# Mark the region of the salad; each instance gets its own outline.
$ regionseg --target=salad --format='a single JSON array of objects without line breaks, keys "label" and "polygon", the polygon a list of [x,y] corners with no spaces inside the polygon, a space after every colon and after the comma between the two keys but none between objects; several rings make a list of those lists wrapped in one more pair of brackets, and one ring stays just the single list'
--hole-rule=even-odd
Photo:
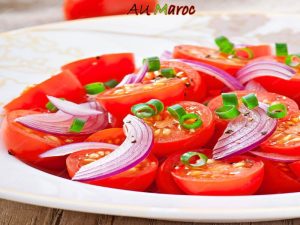
[{"label": "salad", "polygon": [[240,45],[232,43],[228,38],[222,36],[215,39],[216,49],[202,46],[182,45],[175,46],[172,52],[166,51],[159,57],[146,57],[138,68],[136,68],[133,53],[108,54],[79,60],[62,66],[60,73],[40,83],[29,87],[19,96],[4,106],[6,115],[2,125],[3,139],[9,154],[36,168],[74,181],[106,187],[136,191],[186,195],[219,195],[226,196],[300,192],[300,113],[298,105],[300,101],[300,55],[289,53],[286,43],[275,43],[275,54],[270,45]]}]

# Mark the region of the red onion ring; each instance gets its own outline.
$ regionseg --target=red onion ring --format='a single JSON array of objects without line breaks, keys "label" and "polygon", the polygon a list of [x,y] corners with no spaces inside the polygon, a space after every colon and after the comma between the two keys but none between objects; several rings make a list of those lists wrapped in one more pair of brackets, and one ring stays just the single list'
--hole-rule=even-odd
[{"label": "red onion ring", "polygon": [[75,180],[89,180],[100,179],[112,176],[118,174],[127,170],[133,167],[139,163],[148,156],[152,148],[153,143],[154,139],[152,130],[144,121],[136,117],[131,115],[127,115],[124,120],[124,130],[126,135],[126,139],[120,146],[107,156],[87,165],[81,167],[79,171],[75,175],[72,179]]},{"label": "red onion ring", "polygon": [[145,63],[138,72],[137,74],[130,74],[125,76],[122,80],[116,87],[120,87],[125,85],[126,84],[133,84],[141,82],[144,78],[148,70],[148,67]]},{"label": "red onion ring", "polygon": [[109,149],[114,150],[119,147],[116,145],[106,143],[98,142],[82,142],[78,143],[74,143],[61,146],[57,147],[43,153],[39,156],[41,158],[54,157],[67,155],[72,153],[84,150],[95,149]]},{"label": "red onion ring", "polygon": [[252,150],[259,146],[265,140],[272,135],[276,128],[277,124],[277,120],[272,118],[268,117],[266,113],[266,105],[261,103],[260,106],[252,110],[249,110],[245,107],[241,107],[240,110],[242,112],[240,116],[230,122],[222,136],[219,139],[213,150],[213,159],[219,159],[226,158],[232,156],[241,154]]},{"label": "red onion ring", "polygon": [[252,154],[260,157],[266,159],[273,161],[289,163],[291,162],[300,161],[300,156],[290,156],[274,153],[269,153],[257,151],[250,151]]},{"label": "red onion ring", "polygon": [[248,90],[258,92],[266,92],[268,91],[264,88],[263,87],[261,84],[253,80],[249,81],[245,86],[245,89]]}]

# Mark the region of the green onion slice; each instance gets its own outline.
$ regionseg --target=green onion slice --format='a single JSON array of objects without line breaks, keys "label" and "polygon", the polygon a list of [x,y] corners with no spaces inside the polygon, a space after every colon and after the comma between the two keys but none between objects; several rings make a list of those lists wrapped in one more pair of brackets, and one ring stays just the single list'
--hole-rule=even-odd
[{"label": "green onion slice", "polygon": [[147,64],[148,66],[148,72],[151,72],[156,71],[160,69],[160,61],[159,57],[151,57],[147,58],[144,58],[143,60],[143,64]]},{"label": "green onion slice", "polygon": [[102,92],[105,91],[106,88],[105,87],[103,83],[99,82],[94,82],[96,83],[92,83],[85,85],[86,92],[91,95],[94,95]]},{"label": "green onion slice", "polygon": [[142,103],[138,104],[137,104],[133,106],[132,105],[131,111],[133,114],[139,118],[147,118],[151,117],[155,115],[155,112],[153,108],[146,104]]},{"label": "green onion slice", "polygon": [[161,75],[167,78],[171,78],[175,77],[176,74],[174,69],[172,68],[162,68],[161,71]]},{"label": "green onion slice", "polygon": [[292,67],[298,67],[300,64],[300,57],[297,55],[290,55],[286,57],[285,62],[286,64]]},{"label": "green onion slice", "polygon": [[117,86],[119,83],[117,80],[113,79],[111,80],[110,80],[104,83],[105,86],[109,88],[113,88]]},{"label": "green onion slice", "polygon": [[[59,110],[54,106],[54,104],[53,103],[49,101],[45,106],[50,112],[55,112]],[[65,100],[65,98],[60,98],[61,100]]]},{"label": "green onion slice", "polygon": [[224,36],[221,36],[215,39],[216,46],[217,45],[219,48],[220,52],[222,52],[228,54],[233,54],[234,52],[234,44],[230,42],[228,38]]},{"label": "green onion slice", "polygon": [[224,105],[232,105],[237,106],[238,104],[238,98],[236,94],[234,93],[222,93],[223,106]]},{"label": "green onion slice", "polygon": [[286,43],[277,43],[275,44],[276,52],[276,56],[288,56],[288,48]]},{"label": "green onion slice", "polygon": [[178,120],[183,116],[187,113],[186,112],[184,108],[180,105],[178,104],[174,104],[176,105],[173,105],[167,108],[168,112],[175,118]]},{"label": "green onion slice", "polygon": [[[184,115],[180,118],[180,122],[179,120],[181,126],[186,129],[195,129],[200,127],[203,123],[203,122],[199,115],[194,113],[189,113]],[[192,123],[191,123],[188,121],[192,121]]]},{"label": "green onion slice", "polygon": [[[235,54],[238,58],[247,59],[252,59],[254,58],[254,54],[252,50],[249,48],[237,48],[239,49],[235,49]],[[246,54],[247,56],[245,57],[238,53],[247,53]],[[241,54],[243,55],[245,54]]]},{"label": "green onion slice", "polygon": [[75,132],[77,133],[81,132],[86,122],[83,120],[77,118],[76,117],[73,121],[71,126],[70,129],[71,132]]},{"label": "green onion slice", "polygon": [[[196,168],[197,167],[203,166],[207,164],[208,157],[205,154],[197,152],[187,152],[183,154],[180,159],[183,164],[187,166]],[[199,158],[195,163],[191,163],[191,159],[194,157],[198,157]]]},{"label": "green onion slice", "polygon": [[269,106],[267,110],[267,115],[272,118],[279,118],[277,119],[284,118],[287,114],[287,109],[285,105],[280,103],[278,104],[274,104]]},{"label": "green onion slice", "polygon": [[242,97],[241,99],[243,103],[247,108],[251,110],[252,109],[253,109],[259,105],[258,100],[255,94],[251,93],[247,95]]},{"label": "green onion slice", "polygon": [[237,106],[231,105],[226,105],[222,106],[215,110],[215,113],[222,119],[233,119],[237,117],[237,115],[238,117],[240,113],[239,110],[235,107]]},{"label": "green onion slice", "polygon": [[154,108],[155,112],[155,114],[157,114],[163,111],[164,109],[164,105],[161,101],[156,99],[153,99],[145,103],[148,105],[152,106]]}]

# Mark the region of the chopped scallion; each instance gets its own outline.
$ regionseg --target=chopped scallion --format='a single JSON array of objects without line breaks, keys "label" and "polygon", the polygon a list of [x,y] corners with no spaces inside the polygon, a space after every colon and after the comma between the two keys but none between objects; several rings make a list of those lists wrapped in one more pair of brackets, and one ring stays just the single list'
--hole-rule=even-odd
[{"label": "chopped scallion", "polygon": [[104,91],[105,91],[106,88],[105,87],[103,83],[99,82],[94,82],[96,83],[92,83],[85,85],[86,92],[91,95],[93,95],[98,94]]},{"label": "chopped scallion", "polygon": [[183,115],[180,119],[180,124],[183,128],[188,129],[195,129],[200,127],[201,125],[202,127],[203,122],[199,115],[194,113],[190,113]]},{"label": "chopped scallion", "polygon": [[160,69],[160,61],[159,57],[151,57],[147,58],[144,58],[143,60],[143,64],[147,64],[148,68],[148,72],[152,72],[156,71]]},{"label": "chopped scallion", "polygon": [[71,132],[75,132],[77,133],[81,132],[86,122],[83,120],[77,118],[76,117],[73,121],[71,126],[70,129]]},{"label": "chopped scallion", "polygon": [[284,118],[287,114],[287,109],[285,105],[280,103],[278,104],[274,104],[269,106],[267,110],[267,115],[272,118],[278,118],[276,119]]},{"label": "chopped scallion", "polygon": [[171,78],[175,77],[176,74],[174,69],[172,68],[162,68],[161,71],[161,75],[167,78]]},{"label": "chopped scallion", "polygon": [[151,99],[151,100],[145,103],[148,105],[149,105],[153,107],[155,111],[155,114],[157,114],[163,111],[164,109],[164,104],[159,100],[155,99]]},{"label": "chopped scallion", "polygon": [[184,108],[180,105],[178,104],[174,104],[176,105],[169,106],[167,109],[167,110],[174,118],[178,120],[183,116],[187,113],[186,112]]},{"label": "chopped scallion", "polygon": [[[195,168],[198,167],[203,166],[207,164],[208,157],[205,154],[197,152],[187,152],[183,154],[180,159],[183,164],[187,166]],[[195,163],[191,162],[192,158],[193,158],[196,157],[199,159],[193,161],[195,161]]]},{"label": "chopped scallion", "polygon": [[288,48],[286,43],[277,43],[275,44],[276,52],[276,56],[288,56]]},{"label": "chopped scallion", "polygon": [[113,79],[111,80],[110,80],[104,83],[105,86],[109,88],[113,88],[117,86],[119,83],[117,80]]},{"label": "chopped scallion", "polygon": [[215,113],[222,119],[233,119],[237,117],[240,114],[239,110],[235,107],[237,106],[231,105],[226,105],[222,106],[215,110]]},{"label": "chopped scallion", "polygon": [[247,95],[242,97],[242,99],[241,97],[243,103],[247,108],[251,110],[252,109],[253,109],[259,105],[258,100],[255,94],[251,93]]},{"label": "chopped scallion", "polygon": [[147,118],[151,117],[156,114],[155,113],[154,109],[148,105],[143,103],[139,103],[141,104],[137,104],[133,106],[132,105],[131,111],[133,114],[139,118]]},{"label": "chopped scallion", "polygon": [[236,94],[234,93],[222,93],[223,106],[224,105],[232,105],[237,106],[238,104],[238,98]]}]

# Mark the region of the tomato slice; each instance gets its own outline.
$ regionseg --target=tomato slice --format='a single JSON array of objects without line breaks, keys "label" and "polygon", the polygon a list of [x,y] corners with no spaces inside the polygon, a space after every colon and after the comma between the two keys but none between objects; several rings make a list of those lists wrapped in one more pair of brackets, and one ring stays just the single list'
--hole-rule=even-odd
[{"label": "tomato slice", "polygon": [[[299,92],[300,86],[300,69],[295,68],[293,69],[297,72],[296,73],[290,80],[285,80],[278,78],[273,77],[269,77],[268,78],[267,73],[265,77],[256,78],[255,80],[261,84],[265,89],[271,92],[275,92],[282,95],[286,96],[294,100],[298,103],[299,106],[300,102],[300,96]],[[261,59],[266,59],[275,61],[283,63],[285,63],[285,58],[283,57],[265,57]]]},{"label": "tomato slice", "polygon": [[[158,190],[159,193],[170,194],[184,194],[184,193],[178,186],[175,182],[171,174],[171,172],[176,166],[180,160],[181,155],[186,152],[186,150],[174,153],[167,158],[159,167],[156,179],[156,183]],[[202,149],[200,150],[196,150],[203,153],[210,157],[211,153],[211,150],[206,149]]]},{"label": "tomato slice", "polygon": [[61,97],[74,102],[79,103],[86,101],[86,93],[83,87],[75,76],[71,73],[63,72],[59,74],[54,76],[43,82],[25,90],[21,95],[10,102],[4,106],[5,110],[10,111],[20,109],[38,109],[45,110],[45,104],[49,101],[45,95],[49,95],[57,97]]},{"label": "tomato slice", "polygon": [[264,166],[263,162],[254,158],[245,156],[232,157],[232,158],[220,161],[214,160],[208,160],[206,165],[196,168],[191,168],[179,162],[177,163],[172,172],[172,176],[177,184],[185,193],[193,195],[250,195],[256,193],[262,183],[264,172]]},{"label": "tomato slice", "polygon": [[132,13],[135,12],[130,12],[131,8],[135,5],[138,12],[141,10],[145,15],[147,11],[150,13],[154,11],[157,1],[155,0],[141,0],[137,1],[129,0],[123,1],[115,0],[64,0],[64,12],[65,18],[69,20],[76,19],[93,17],[113,15]]},{"label": "tomato slice", "polygon": [[151,99],[158,99],[167,104],[172,104],[173,102],[180,101],[184,99],[184,95],[185,87],[182,81],[178,79],[162,79],[164,80],[159,80],[154,83],[146,84],[128,84],[121,87],[111,89],[106,91],[102,93],[97,96],[97,100],[107,111],[113,115],[116,121],[114,122],[115,126],[121,126],[123,118],[131,112],[131,107],[136,104],[146,102]]},{"label": "tomato slice", "polygon": [[[143,191],[147,189],[155,179],[156,171],[158,167],[158,161],[153,155],[149,155],[147,158],[134,167],[128,170],[121,173],[108,178],[101,179],[85,182],[90,184],[107,187],[121,189],[137,191]],[[68,172],[71,178],[75,175],[75,174],[81,167],[97,160],[111,153],[112,150],[104,149],[99,150],[86,150],[73,153],[69,155],[66,161]]]},{"label": "tomato slice", "polygon": [[211,111],[205,106],[199,103],[187,101],[183,101],[178,103],[184,108],[187,113],[194,113],[198,114],[201,118],[203,122],[202,126],[198,128],[189,130],[182,128],[179,124],[178,120],[171,116],[167,110],[165,110],[159,114],[153,117],[144,119],[147,124],[152,128],[154,135],[154,145],[152,151],[156,156],[161,157],[169,155],[177,151],[185,149],[186,150],[193,150],[203,146],[207,143],[213,134],[214,130],[214,124],[213,115]]},{"label": "tomato slice", "polygon": [[106,82],[110,80],[114,79],[120,82],[124,76],[128,74],[133,73],[135,69],[134,58],[133,53],[119,53],[115,54],[107,54],[95,57],[88,58],[79,60],[65,65],[62,68],[63,71],[69,71],[73,73],[78,79],[81,83],[83,85],[95,82]]},{"label": "tomato slice", "polygon": [[[173,68],[175,72],[175,77],[181,79],[186,86],[185,96],[185,100],[194,101],[201,102],[199,101],[205,100],[204,99],[206,95],[206,85],[200,75],[190,66],[184,63],[171,61],[162,61],[161,64],[161,68]],[[163,77],[162,77],[160,73],[156,72],[148,72],[145,77],[143,81],[144,83],[148,83],[154,80],[163,79],[165,78]]]},{"label": "tomato slice", "polygon": [[110,129],[105,129],[97,132],[89,136],[86,140],[86,141],[91,142],[103,142],[111,144],[120,145],[123,143],[126,138],[122,128],[108,128]]},{"label": "tomato slice", "polygon": [[288,163],[274,162],[268,160],[262,159],[264,163],[265,167],[265,173],[263,181],[258,193],[261,194],[273,194],[282,193],[299,192],[300,190],[300,181],[297,177],[291,170]]},{"label": "tomato slice", "polygon": [[296,175],[299,180],[300,178],[300,161],[296,161],[296,162],[291,163],[288,165],[291,171]]},{"label": "tomato slice", "polygon": [[[255,93],[256,94],[259,101],[268,104],[281,103],[287,106],[288,112],[289,115],[299,110],[297,103],[291,99],[281,95],[275,93],[263,92],[265,93],[259,92],[261,93]],[[214,113],[216,124],[216,131],[209,147],[212,147],[223,133],[227,125],[230,120],[221,119]],[[208,106],[211,110],[213,112],[223,104],[221,95],[211,100],[208,104]],[[240,100],[241,97],[250,93],[254,93],[253,91],[234,91],[236,92],[231,92],[237,94],[237,95]]]},{"label": "tomato slice", "polygon": [[38,157],[40,154],[48,150],[61,145],[78,141],[81,141],[87,137],[78,137],[56,136],[35,130],[26,127],[14,121],[16,118],[28,115],[35,114],[39,113],[39,112],[28,110],[16,110],[8,113],[3,122],[2,128],[3,132],[3,140],[6,146],[10,153],[14,155],[18,158],[36,167],[43,169],[47,169],[54,170],[58,171],[65,168],[65,157],[54,157],[42,159]]},{"label": "tomato slice", "polygon": [[266,152],[270,152],[294,156],[300,156],[300,112],[298,112],[291,115],[287,118],[284,120],[280,121],[278,125],[276,130],[272,136],[261,145],[262,150]]}]

